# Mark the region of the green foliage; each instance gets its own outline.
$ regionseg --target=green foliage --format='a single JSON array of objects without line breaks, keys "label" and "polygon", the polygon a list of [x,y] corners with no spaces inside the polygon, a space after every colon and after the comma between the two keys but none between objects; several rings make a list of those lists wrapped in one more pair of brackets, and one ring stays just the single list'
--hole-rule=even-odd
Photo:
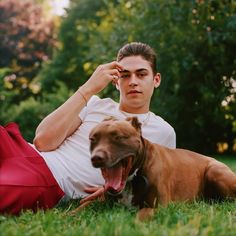
[{"label": "green foliage", "polygon": [[[55,81],[59,80],[65,82],[69,88],[75,89],[86,81],[98,64],[105,62],[98,58],[106,52],[104,50],[102,54],[97,54],[97,48],[104,44],[98,42],[95,38],[97,28],[101,23],[102,18],[99,14],[100,11],[107,11],[107,7],[103,0],[95,1],[90,0],[88,1],[80,0],[78,1],[71,1],[71,7],[68,11],[67,16],[62,23],[59,34],[59,37],[61,45],[54,59],[49,63],[38,77],[42,83],[42,88],[48,91],[51,91],[52,87],[55,86]],[[111,58],[107,59],[110,61]]]},{"label": "green foliage", "polygon": [[[160,112],[172,123],[176,130],[178,145],[201,152],[213,152],[216,148],[217,142],[227,142],[232,144],[234,134],[232,125],[236,115],[231,113],[231,119],[225,118],[228,113],[222,105],[222,101],[228,96],[233,94],[231,79],[236,77],[234,76],[236,65],[233,53],[236,45],[232,42],[236,32],[235,21],[235,5],[230,1],[225,2],[219,1],[207,1],[203,2],[183,1],[181,3],[156,5],[151,8],[153,13],[158,11],[158,16],[162,20],[154,27],[168,30],[160,36],[160,42],[154,39],[158,37],[157,33],[151,34],[149,39],[153,42],[157,42],[156,48],[159,53],[160,57],[159,67],[163,77],[163,83],[159,91],[160,95],[159,98],[154,97],[153,103],[154,109]],[[145,20],[148,32],[155,31],[151,24],[151,12]],[[231,106],[235,111],[235,103],[230,103],[227,107]],[[225,86],[224,78],[230,86]]]},{"label": "green foliage", "polygon": [[[72,90],[86,81],[98,64],[105,63],[115,59],[116,52],[124,43],[132,41],[140,41],[148,43],[155,48],[158,53],[158,69],[162,75],[162,84],[153,97],[152,110],[166,119],[173,125],[177,133],[177,142],[179,146],[206,153],[216,151],[218,143],[226,142],[229,146],[228,151],[232,152],[236,134],[235,113],[236,109],[235,94],[235,74],[236,62],[234,53],[236,49],[235,37],[236,31],[236,7],[234,1],[164,1],[160,0],[100,1],[93,2],[80,0],[72,2],[67,16],[64,20],[60,32],[61,47],[54,59],[40,75],[45,89],[49,89],[53,87],[57,79],[64,81]],[[102,92],[100,96],[109,96],[117,99],[118,93],[110,86]]]},{"label": "green foliage", "polygon": [[[236,33],[236,8],[235,1],[229,0],[225,1],[217,0],[206,1],[140,0],[114,0],[110,1],[102,0],[95,1],[89,0],[72,0],[66,15],[63,17],[58,37],[59,43],[53,59],[44,62],[43,69],[34,75],[35,81],[41,84],[41,91],[47,96],[54,93],[58,86],[57,81],[62,81],[69,90],[75,90],[87,80],[97,66],[102,63],[106,63],[116,58],[117,50],[124,44],[131,41],[140,41],[150,44],[158,52],[158,69],[162,75],[162,85],[154,94],[151,106],[152,110],[163,117],[173,125],[177,134],[177,146],[187,148],[204,153],[215,152],[218,144],[229,152],[233,152],[233,148],[236,144],[236,101],[235,97],[236,91],[235,73],[236,63],[235,57],[236,45],[235,39]],[[11,65],[4,65],[12,70],[4,76],[4,89],[0,89],[1,94],[0,99],[2,106],[1,111],[8,109],[9,105],[16,104],[25,99],[24,89],[13,90],[8,87],[15,83]],[[111,84],[100,93],[102,97],[109,96],[117,100],[119,94]],[[38,97],[43,94],[39,93],[37,95],[31,94],[36,102],[40,101],[42,106],[43,99]],[[8,116],[3,113],[0,118],[1,121],[6,121]]]},{"label": "green foliage", "polygon": [[33,97],[28,98],[27,100],[23,101],[18,104],[13,104],[3,110],[1,107],[1,119],[8,123],[12,121],[17,122],[19,126],[22,131],[24,137],[27,141],[32,142],[35,134],[35,130],[39,123],[43,118],[54,110],[66,100],[67,100],[70,95],[72,95],[72,91],[68,90],[68,88],[62,83],[58,81],[57,90],[50,93],[42,93],[42,99],[36,99]]},{"label": "green foliage", "polygon": [[34,0],[15,1],[13,0],[1,0],[0,3],[0,50],[0,71],[6,67],[10,69],[5,77],[0,76],[1,82],[4,86],[6,91],[14,95],[10,102],[15,104],[26,99],[31,96],[35,96],[39,91],[39,86],[32,81],[41,68],[42,61],[47,61],[51,54],[53,46],[55,46],[54,25],[52,19],[46,19],[46,17],[41,6],[36,4]]}]

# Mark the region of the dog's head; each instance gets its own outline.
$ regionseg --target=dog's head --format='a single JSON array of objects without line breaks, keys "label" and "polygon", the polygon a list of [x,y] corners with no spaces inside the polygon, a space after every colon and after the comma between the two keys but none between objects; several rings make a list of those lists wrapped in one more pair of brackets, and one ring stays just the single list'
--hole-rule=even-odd
[{"label": "dog's head", "polygon": [[95,127],[92,130],[89,136],[90,142],[91,161],[93,166],[97,168],[101,168],[102,174],[105,180],[105,190],[110,193],[115,195],[121,192],[124,188],[128,177],[131,173],[131,170],[136,160],[139,156],[140,151],[142,147],[141,130],[141,124],[136,117],[132,117],[122,121],[120,121],[113,118],[106,119]]}]

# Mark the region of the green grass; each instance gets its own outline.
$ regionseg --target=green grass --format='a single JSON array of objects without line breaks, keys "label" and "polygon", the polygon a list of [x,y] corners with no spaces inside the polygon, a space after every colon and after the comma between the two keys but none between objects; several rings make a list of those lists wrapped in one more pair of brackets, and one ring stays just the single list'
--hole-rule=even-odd
[{"label": "green grass", "polygon": [[[95,203],[81,212],[73,216],[69,216],[68,212],[76,206],[78,202],[74,201],[67,204],[45,212],[40,211],[35,214],[29,211],[24,213],[18,217],[12,217],[0,216],[0,236],[23,235],[25,236],[30,235],[34,236],[41,235],[66,235],[71,236],[75,235],[96,236],[112,235],[137,236],[141,235],[182,236],[193,236],[197,235],[208,236],[232,236],[236,235],[236,201],[232,202],[217,203],[209,204],[201,201],[188,204],[181,203],[171,204],[166,208],[159,208],[156,212],[153,220],[142,223],[135,221],[135,215],[138,209],[132,208],[127,208],[118,204],[100,203]],[[232,168],[236,173],[236,160],[224,157],[220,159]]]}]

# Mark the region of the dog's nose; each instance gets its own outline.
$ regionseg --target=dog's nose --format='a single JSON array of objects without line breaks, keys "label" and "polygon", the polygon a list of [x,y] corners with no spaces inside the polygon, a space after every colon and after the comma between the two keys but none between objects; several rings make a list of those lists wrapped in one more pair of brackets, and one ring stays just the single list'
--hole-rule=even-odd
[{"label": "dog's nose", "polygon": [[91,161],[93,166],[96,167],[100,167],[104,166],[105,162],[105,155],[102,153],[97,153],[93,155],[92,154]]}]

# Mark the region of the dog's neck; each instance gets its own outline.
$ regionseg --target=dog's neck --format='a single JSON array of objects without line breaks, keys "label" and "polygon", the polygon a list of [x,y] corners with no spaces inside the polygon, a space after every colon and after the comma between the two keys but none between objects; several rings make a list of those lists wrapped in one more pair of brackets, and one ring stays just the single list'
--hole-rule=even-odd
[{"label": "dog's neck", "polygon": [[144,207],[145,197],[146,194],[149,188],[149,181],[146,175],[144,170],[145,168],[146,162],[148,155],[148,151],[149,141],[144,138],[141,135],[141,144],[139,152],[138,152],[136,157],[136,161],[133,166],[133,169],[131,173],[134,173],[130,176],[129,180],[131,180],[132,190],[133,197],[132,198],[132,204],[140,207]]},{"label": "dog's neck", "polygon": [[143,170],[143,169],[147,155],[147,147],[146,147],[148,143],[148,141],[141,136],[140,135],[141,140],[141,144],[140,149],[137,153],[136,160],[132,168],[130,174],[131,172],[131,176],[132,175],[136,174],[134,175],[140,174],[138,175],[142,174]]}]

